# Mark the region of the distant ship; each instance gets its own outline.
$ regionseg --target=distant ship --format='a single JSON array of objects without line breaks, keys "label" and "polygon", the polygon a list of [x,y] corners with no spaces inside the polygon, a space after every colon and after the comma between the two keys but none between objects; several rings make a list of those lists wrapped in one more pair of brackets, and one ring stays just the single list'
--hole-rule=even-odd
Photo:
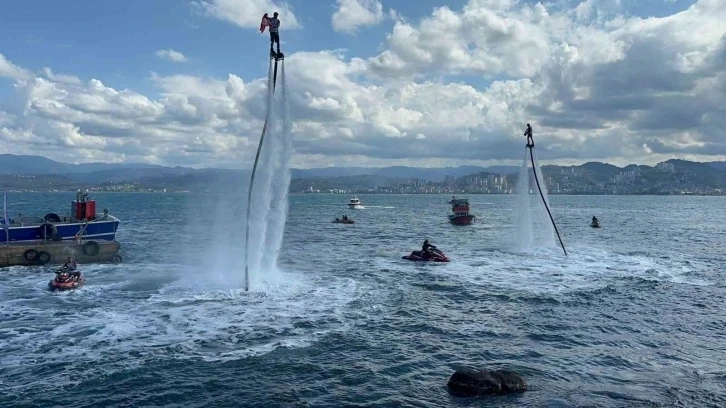
[{"label": "distant ship", "polygon": [[452,214],[448,216],[451,223],[455,225],[469,225],[474,221],[476,217],[469,213],[469,204],[468,199],[457,199],[452,196],[452,200],[448,203],[452,205]]},{"label": "distant ship", "polygon": [[351,198],[349,204],[348,202],[348,207],[352,209],[358,209],[363,208],[363,206],[358,198],[354,196],[354,198]]}]

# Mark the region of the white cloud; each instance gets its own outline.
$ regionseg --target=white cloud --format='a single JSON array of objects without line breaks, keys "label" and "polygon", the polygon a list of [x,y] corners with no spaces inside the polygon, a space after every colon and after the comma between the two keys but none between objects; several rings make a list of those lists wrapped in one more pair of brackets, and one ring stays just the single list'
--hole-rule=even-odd
[{"label": "white cloud", "polygon": [[14,79],[23,79],[25,80],[30,79],[33,77],[32,73],[27,70],[20,67],[7,60],[5,56],[0,53],[0,77],[4,77]]},{"label": "white cloud", "polygon": [[[213,162],[216,155],[227,155],[231,161],[238,159],[248,147],[248,139],[261,123],[253,116],[240,112],[237,103],[246,103],[245,98],[262,96],[262,86],[246,84],[232,75],[227,81],[179,76],[167,77],[153,76],[153,80],[158,83],[164,95],[155,101],[133,91],[121,91],[108,87],[99,80],[93,79],[84,84],[58,81],[38,77],[17,85],[10,111],[14,110],[19,114],[7,113],[0,117],[0,138],[7,142],[2,144],[4,152],[41,154],[61,160],[72,162],[97,160],[110,161],[137,160],[154,163],[173,163],[169,158],[193,152],[197,163]],[[247,87],[258,90],[257,95],[250,96],[244,91]]]},{"label": "white cloud", "polygon": [[[398,21],[379,55],[372,58],[345,58],[342,52],[323,51],[290,53],[286,59],[297,166],[407,164],[455,164],[515,160],[524,145],[523,124],[533,123],[541,159],[556,159],[566,163],[587,160],[650,163],[674,157],[718,160],[726,155],[726,112],[726,29],[722,25],[726,12],[717,0],[702,0],[681,13],[662,18],[624,18],[592,1],[592,10],[558,9],[503,0],[472,0],[459,11],[440,7],[419,22]],[[132,90],[116,90],[95,79],[84,82],[46,70],[40,77],[0,56],[0,75],[14,81],[13,92],[0,108],[0,151],[43,154],[55,159],[74,161],[132,161],[207,166],[248,166],[253,159],[264,117],[265,79],[246,81],[232,74],[225,78],[204,78],[188,75],[150,76],[162,94],[155,100]],[[439,80],[457,73],[486,77],[473,85]]]},{"label": "white cloud", "polygon": [[332,28],[336,31],[341,32],[352,33],[356,31],[359,27],[364,26],[377,24],[383,20],[383,7],[381,2],[377,0],[337,0],[337,7],[331,18],[332,24]]},{"label": "white cloud", "polygon": [[239,26],[244,28],[259,27],[262,16],[267,12],[270,16],[274,12],[278,12],[281,23],[281,29],[295,29],[300,27],[298,20],[292,9],[287,3],[271,0],[195,0],[190,3],[199,13],[219,19]]},{"label": "white cloud", "polygon": [[185,62],[189,59],[182,53],[171,49],[160,49],[155,52],[155,55],[160,58],[175,62]]},{"label": "white cloud", "polygon": [[57,74],[53,73],[49,67],[45,67],[42,71],[46,78],[55,81],[63,83],[72,84],[80,84],[81,80],[78,77],[70,75]]}]

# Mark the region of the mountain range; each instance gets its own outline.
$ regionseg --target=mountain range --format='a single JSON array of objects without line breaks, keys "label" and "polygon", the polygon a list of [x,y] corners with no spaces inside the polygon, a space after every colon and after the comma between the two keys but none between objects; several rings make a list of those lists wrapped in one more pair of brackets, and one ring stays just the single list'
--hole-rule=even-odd
[{"label": "mountain range", "polygon": [[[179,166],[175,167],[138,163],[101,163],[71,164],[58,162],[41,156],[0,154],[0,188],[42,190],[85,188],[163,190],[161,189],[196,191],[237,189],[249,179],[249,170],[236,170],[211,168],[197,169]],[[435,168],[392,166],[375,168],[365,167],[337,167],[302,169],[293,169],[291,191],[303,191],[313,184],[330,189],[368,189],[378,186],[394,186],[413,180],[428,182],[443,182],[447,175],[459,179],[472,175],[506,175],[508,179],[514,179],[519,170],[518,166],[493,166],[489,167],[467,166]],[[541,168],[545,176],[552,177],[553,181],[572,184],[575,177],[581,185],[607,185],[618,175],[640,169],[644,181],[663,184],[663,176],[653,167],[633,164],[623,167],[597,162],[589,162],[575,166],[546,165]],[[669,177],[688,177],[692,184],[718,188],[726,182],[726,162],[694,162],[676,159],[665,162],[672,164],[678,171]],[[561,175],[573,175],[563,179]]]},{"label": "mountain range", "polygon": [[[71,164],[58,162],[41,156],[27,155],[0,154],[0,175],[47,175],[64,176],[74,180],[97,183],[120,182],[128,182],[157,177],[179,176],[183,175],[234,172],[241,175],[248,174],[248,170],[235,170],[208,168],[198,169],[186,167],[169,167],[158,165],[138,163],[97,163]],[[414,178],[432,181],[444,181],[446,176],[459,177],[473,173],[484,172],[507,174],[517,173],[518,168],[514,166],[495,166],[489,167],[467,166],[436,168],[393,166],[380,168],[360,167],[336,167],[301,169],[292,169],[292,179],[323,178],[368,175],[396,178]]]}]

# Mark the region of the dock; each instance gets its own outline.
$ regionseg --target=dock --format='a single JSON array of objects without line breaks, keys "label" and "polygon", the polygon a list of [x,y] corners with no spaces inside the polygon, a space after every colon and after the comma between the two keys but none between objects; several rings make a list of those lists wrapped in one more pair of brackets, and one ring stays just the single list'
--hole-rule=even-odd
[{"label": "dock", "polygon": [[78,242],[73,240],[57,241],[27,241],[20,243],[11,242],[7,244],[0,243],[0,267],[23,265],[27,266],[38,265],[62,265],[70,255],[80,264],[101,263],[121,263],[123,259],[119,252],[121,246],[119,242],[105,240]]}]

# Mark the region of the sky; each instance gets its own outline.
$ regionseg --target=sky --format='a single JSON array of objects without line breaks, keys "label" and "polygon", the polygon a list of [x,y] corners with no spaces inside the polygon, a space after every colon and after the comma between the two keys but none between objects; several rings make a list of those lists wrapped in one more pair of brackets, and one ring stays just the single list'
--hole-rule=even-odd
[{"label": "sky", "polygon": [[533,125],[537,153],[543,163],[570,165],[599,160],[623,166],[631,163],[652,165],[673,158],[701,161],[726,160],[726,0],[415,0],[134,0],[95,2],[61,2],[54,0],[7,1],[0,16],[0,153],[41,155],[64,163],[127,162],[196,167],[251,168],[264,120],[270,34],[258,32],[262,14],[278,11],[295,145],[293,167],[408,165],[426,167],[515,164],[523,159],[526,123]]}]

